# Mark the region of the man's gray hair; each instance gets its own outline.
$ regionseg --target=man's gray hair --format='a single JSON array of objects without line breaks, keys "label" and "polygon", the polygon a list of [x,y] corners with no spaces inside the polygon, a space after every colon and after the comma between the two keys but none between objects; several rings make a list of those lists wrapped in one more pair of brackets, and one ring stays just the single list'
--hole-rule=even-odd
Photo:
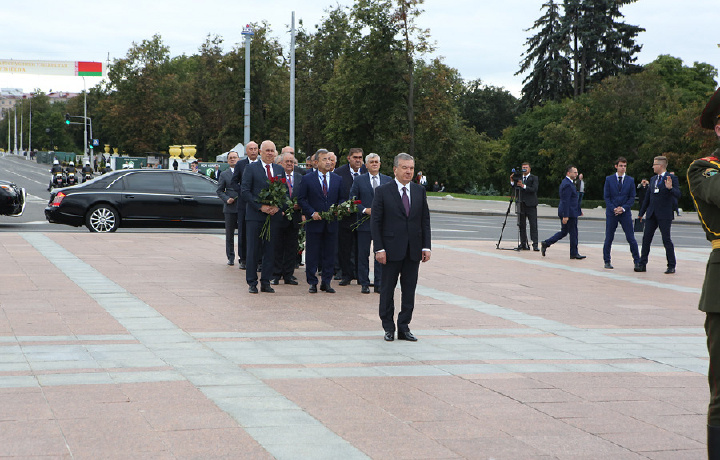
[{"label": "man's gray hair", "polygon": [[375,158],[381,159],[380,158],[380,156],[376,153],[369,153],[365,158],[365,162],[367,163],[370,159]]},{"label": "man's gray hair", "polygon": [[319,157],[320,154],[329,153],[328,149],[320,148],[312,155],[312,161],[316,161]]},{"label": "man's gray hair", "polygon": [[396,167],[399,165],[399,161],[404,160],[409,160],[414,162],[414,157],[406,153],[398,153],[394,158],[393,166]]},{"label": "man's gray hair", "polygon": [[279,160],[278,162],[280,162],[284,161],[285,157],[288,155],[292,156],[294,159],[295,157],[293,152],[285,152],[278,156]]}]

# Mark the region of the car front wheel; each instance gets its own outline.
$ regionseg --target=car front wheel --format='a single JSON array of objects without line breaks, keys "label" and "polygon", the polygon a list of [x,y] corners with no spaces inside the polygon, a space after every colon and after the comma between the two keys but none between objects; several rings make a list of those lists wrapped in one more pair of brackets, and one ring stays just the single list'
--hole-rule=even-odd
[{"label": "car front wheel", "polygon": [[92,232],[115,232],[119,226],[119,214],[114,208],[108,205],[101,204],[93,207],[91,209],[86,216],[86,227]]}]

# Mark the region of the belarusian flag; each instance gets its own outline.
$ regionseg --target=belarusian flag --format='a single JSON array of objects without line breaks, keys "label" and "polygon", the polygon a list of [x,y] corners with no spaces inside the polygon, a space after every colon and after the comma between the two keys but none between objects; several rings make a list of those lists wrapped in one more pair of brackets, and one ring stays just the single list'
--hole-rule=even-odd
[{"label": "belarusian flag", "polygon": [[76,64],[76,76],[103,76],[103,70],[101,62],[87,62],[78,61]]}]

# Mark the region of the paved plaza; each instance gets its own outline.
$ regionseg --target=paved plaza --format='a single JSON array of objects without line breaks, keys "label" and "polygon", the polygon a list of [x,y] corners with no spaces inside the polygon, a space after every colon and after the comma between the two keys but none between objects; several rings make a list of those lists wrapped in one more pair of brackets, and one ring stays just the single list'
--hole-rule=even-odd
[{"label": "paved plaza", "polygon": [[647,273],[635,273],[627,246],[616,241],[612,270],[602,270],[602,247],[580,244],[585,260],[570,260],[567,242],[552,246],[544,259],[538,252],[496,251],[494,242],[434,240],[432,260],[421,266],[415,314],[411,327],[419,342],[383,342],[378,312],[378,294],[360,295],[360,286],[336,287],[338,294],[309,294],[306,286],[275,286],[276,294],[248,295],[243,272],[224,263],[224,236],[218,234],[122,233],[111,234],[16,232],[0,233],[0,457],[80,459],[361,459],[705,459],[707,360],[702,313],[696,310],[708,249],[678,249],[677,275],[665,275],[664,252],[653,247]]}]

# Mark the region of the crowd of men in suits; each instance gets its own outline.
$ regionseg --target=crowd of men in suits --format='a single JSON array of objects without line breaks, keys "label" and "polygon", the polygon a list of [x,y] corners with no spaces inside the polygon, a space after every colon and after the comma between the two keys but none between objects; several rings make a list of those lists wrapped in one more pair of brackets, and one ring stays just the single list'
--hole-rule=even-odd
[{"label": "crowd of men in suits", "polygon": [[[414,158],[401,152],[394,159],[393,167],[395,179],[380,173],[381,160],[379,155],[371,153],[366,156],[361,148],[351,148],[347,156],[348,163],[336,169],[337,155],[321,148],[307,159],[308,170],[304,171],[298,168],[292,147],[285,147],[278,156],[274,142],[266,140],[260,144],[249,142],[245,147],[247,157],[239,161],[237,152],[229,151],[227,159],[229,168],[219,175],[217,195],[224,201],[227,265],[234,265],[237,256],[240,269],[244,269],[249,294],[272,293],[281,280],[287,285],[299,285],[293,271],[301,264],[298,258],[299,227],[305,226],[305,275],[309,293],[316,294],[318,290],[331,294],[336,292],[331,283],[333,279],[339,279],[339,286],[348,286],[356,279],[362,294],[379,293],[379,313],[387,341],[393,341],[396,329],[398,340],[417,340],[409,330],[420,263],[430,260],[430,223],[425,188],[412,182],[414,175]],[[280,180],[287,188],[286,204],[269,204],[259,198],[274,180]],[[327,211],[348,200],[356,201],[358,212],[339,219],[327,218]],[[395,323],[394,316],[394,291],[399,278],[401,287],[401,309]],[[372,283],[368,274],[372,243],[374,264]],[[237,229],[237,253],[234,236]]]}]

